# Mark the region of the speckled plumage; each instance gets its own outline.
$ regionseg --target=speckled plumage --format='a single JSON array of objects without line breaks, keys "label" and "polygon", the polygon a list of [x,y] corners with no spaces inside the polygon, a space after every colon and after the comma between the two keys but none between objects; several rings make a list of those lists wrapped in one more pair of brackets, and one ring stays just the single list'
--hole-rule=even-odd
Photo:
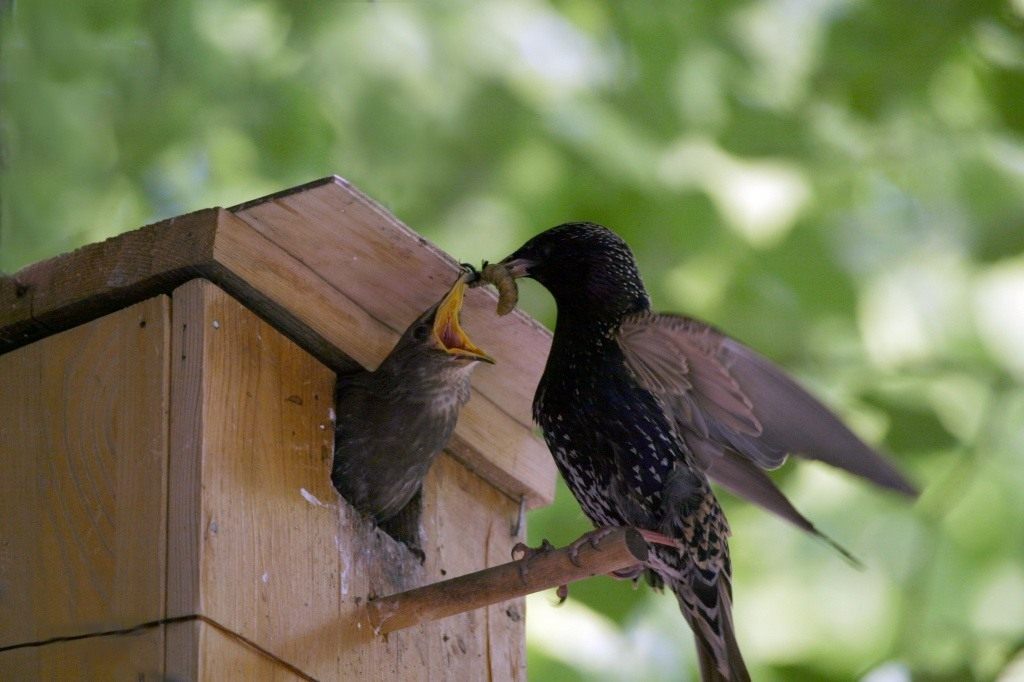
[{"label": "speckled plumage", "polygon": [[694,634],[704,680],[750,680],[733,632],[731,574],[728,545],[729,526],[709,484],[709,476],[810,532],[817,532],[760,470],[781,464],[787,452],[798,452],[839,465],[887,487],[909,493],[913,489],[899,473],[857,438],[824,407],[763,358],[696,319],[654,314],[630,249],[615,233],[595,224],[574,223],[556,227],[531,239],[502,263],[517,275],[535,278],[551,292],[557,304],[557,320],[551,351],[534,400],[534,414],[565,481],[594,525],[629,525],[662,533],[681,542],[681,548],[652,544],[647,576],[654,586],[670,586]]}]

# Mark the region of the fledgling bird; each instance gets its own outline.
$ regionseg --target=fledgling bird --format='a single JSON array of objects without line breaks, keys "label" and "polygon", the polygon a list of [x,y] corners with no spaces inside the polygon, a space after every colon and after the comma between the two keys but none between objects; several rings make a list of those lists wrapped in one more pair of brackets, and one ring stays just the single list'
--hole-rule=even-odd
[{"label": "fledgling bird", "polygon": [[811,532],[818,532],[787,500],[762,470],[780,466],[789,452],[820,460],[855,473],[879,485],[912,496],[916,489],[894,466],[854,435],[834,414],[767,359],[701,321],[683,316],[653,313],[633,255],[623,240],[606,228],[592,223],[569,223],[542,232],[498,264],[504,269],[503,278],[531,277],[551,291],[558,309],[551,351],[534,399],[533,413],[563,477],[587,516],[597,527],[627,525],[666,536],[678,545],[652,544],[646,577],[656,588],[668,584],[694,633],[703,680],[739,682],[750,679],[734,634],[727,520],[709,484],[709,478]]},{"label": "fledgling bird", "polygon": [[470,399],[470,376],[480,362],[493,363],[493,359],[470,341],[459,322],[467,278],[463,274],[441,300],[423,313],[406,329],[393,349],[374,371],[363,371],[340,377],[335,392],[336,412],[335,445],[332,480],[336,488],[358,510],[381,524],[400,513],[417,493],[429,468],[452,434],[460,409]]}]

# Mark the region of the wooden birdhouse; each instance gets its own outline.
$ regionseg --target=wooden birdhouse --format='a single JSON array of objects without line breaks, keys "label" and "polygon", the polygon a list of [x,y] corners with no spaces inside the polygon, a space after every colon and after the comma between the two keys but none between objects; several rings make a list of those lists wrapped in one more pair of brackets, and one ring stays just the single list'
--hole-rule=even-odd
[{"label": "wooden birdhouse", "polygon": [[145,227],[38,264],[0,280],[0,649],[0,679],[235,679],[516,680],[525,678],[523,602],[507,601],[383,635],[359,615],[370,600],[508,562],[511,547],[525,536],[521,510],[551,503],[556,475],[550,455],[533,434],[529,405],[551,341],[548,332],[521,312],[497,318],[493,291],[471,290],[461,319],[471,338],[499,361],[474,372],[474,394],[462,413],[454,437],[426,479],[420,515],[425,560],[352,510],[330,485],[335,374],[380,363],[404,328],[453,284],[458,264],[341,179],[332,177],[232,208],[204,210]]}]

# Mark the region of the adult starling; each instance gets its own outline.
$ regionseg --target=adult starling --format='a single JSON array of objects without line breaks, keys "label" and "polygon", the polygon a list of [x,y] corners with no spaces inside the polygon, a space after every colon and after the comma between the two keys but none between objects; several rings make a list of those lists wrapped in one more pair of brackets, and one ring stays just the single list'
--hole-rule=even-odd
[{"label": "adult starling", "polygon": [[532,277],[551,291],[557,305],[557,321],[550,354],[532,408],[562,475],[587,516],[597,527],[628,525],[673,539],[677,545],[652,544],[646,577],[656,588],[668,584],[694,633],[703,680],[750,680],[734,634],[731,612],[731,572],[727,541],[729,526],[708,481],[709,477],[813,533],[815,529],[788,501],[762,470],[781,466],[788,452],[818,459],[853,472],[881,486],[914,496],[916,490],[900,472],[851,432],[837,417],[767,359],[704,323],[688,317],[653,313],[634,258],[625,242],[608,229],[592,223],[570,223],[542,232],[500,263],[508,277]]},{"label": "adult starling", "polygon": [[479,362],[494,362],[485,352],[473,344],[460,326],[459,318],[466,284],[464,274],[439,302],[424,312],[406,329],[393,349],[374,372],[364,371],[339,378],[336,390],[336,415],[335,448],[332,477],[335,487],[356,509],[380,523],[392,518],[401,511],[417,493],[430,466],[451,435],[460,409],[470,399],[470,375]]}]

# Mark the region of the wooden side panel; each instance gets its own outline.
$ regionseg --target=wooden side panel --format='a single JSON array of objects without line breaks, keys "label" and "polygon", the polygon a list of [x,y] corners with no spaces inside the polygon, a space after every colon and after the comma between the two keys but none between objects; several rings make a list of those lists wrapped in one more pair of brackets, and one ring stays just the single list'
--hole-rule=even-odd
[{"label": "wooden side panel", "polygon": [[164,654],[164,679],[170,682],[187,682],[199,680],[200,638],[203,623],[197,619],[170,624],[165,627]]},{"label": "wooden side panel", "polygon": [[[199,595],[199,573],[202,529],[200,504],[202,448],[205,410],[203,400],[205,358],[203,344],[205,330],[196,327],[204,320],[204,293],[213,286],[202,280],[193,280],[174,291],[171,330],[170,372],[171,376],[170,392],[167,535],[168,556],[166,614],[171,618],[195,615],[200,612]],[[195,643],[181,642],[195,657]]]},{"label": "wooden side panel", "polygon": [[0,357],[0,457],[6,473],[0,479],[0,514],[4,547],[0,555],[0,646],[134,626],[163,617],[167,446],[169,299],[161,295]]},{"label": "wooden side panel", "polygon": [[[330,500],[334,492],[329,480],[333,438],[332,409],[333,373],[216,286],[198,279],[174,291],[175,348],[189,349],[178,356],[174,380],[172,499],[182,499],[182,512],[197,545],[183,554],[196,557],[197,572],[184,580],[170,580],[169,602],[202,613],[260,645],[278,625],[309,622],[309,614],[337,601],[320,574],[334,570],[334,524],[317,524],[325,509],[307,500]],[[201,431],[177,428],[177,415],[197,411],[187,422],[201,424]],[[293,647],[293,664],[303,650],[317,651],[316,641]],[[279,589],[297,598],[286,602],[267,601]],[[192,357],[202,372],[177,371],[188,364]],[[171,565],[172,576],[191,571],[187,564],[180,571]],[[192,433],[201,433],[201,438],[190,441]]]},{"label": "wooden side panel", "polygon": [[258,680],[262,682],[296,682],[310,679],[293,672],[273,658],[246,645],[242,642],[205,623],[200,622],[195,624],[199,629],[200,655],[199,664],[199,679],[211,682],[223,680]]},{"label": "wooden side panel", "polygon": [[[424,579],[403,589],[433,582],[446,577],[461,575],[509,561],[512,546],[524,539],[525,528],[520,529],[520,535],[513,535],[518,514],[518,504],[496,491],[491,485],[450,457],[442,456],[431,470],[425,486],[424,511],[424,529],[430,541]],[[442,646],[432,653],[431,669],[440,677],[463,657],[471,657],[476,651],[484,657],[479,668],[465,669],[466,679],[525,680],[525,601],[518,599],[415,628],[411,632],[422,631],[428,644],[440,634]],[[459,635],[468,647],[463,653]]]},{"label": "wooden side panel", "polygon": [[128,680],[138,682],[157,682],[164,679],[162,663],[163,634],[161,626],[132,633],[92,637],[0,652],[0,680],[42,680],[58,682],[109,680]]},{"label": "wooden side panel", "polygon": [[167,663],[163,680],[182,682],[197,680],[216,682],[223,680],[258,680],[262,682],[292,682],[310,679],[294,672],[281,662],[207,623],[199,620],[194,620],[166,626],[168,642],[188,642],[188,648],[175,651],[169,643]]},{"label": "wooden side panel", "polygon": [[[204,622],[197,620],[150,628],[126,634],[95,636],[0,652],[0,680],[43,680],[57,682],[92,682],[98,680],[130,680],[134,682],[248,680],[272,682],[295,682],[309,678],[297,674],[275,659]],[[162,654],[165,635],[169,639],[188,639],[196,641],[193,659],[171,661],[165,671]]]},{"label": "wooden side panel", "polygon": [[341,625],[322,632],[331,640],[342,644],[340,673],[347,672],[354,679],[389,680],[427,679],[462,680],[525,680],[525,661],[522,599],[470,612],[394,633],[384,639],[355,625],[365,596],[391,594],[507,561],[513,544],[521,539],[511,534],[518,506],[450,456],[442,455],[429,473],[424,488],[423,525],[426,559],[422,566],[405,549],[381,533],[370,528],[341,500],[338,510],[343,541],[338,550],[341,569],[339,582]]},{"label": "wooden side panel", "polygon": [[446,680],[519,679],[523,676],[521,606],[480,610],[390,636],[386,642],[357,626],[357,615],[368,596],[398,591],[505,560],[514,541],[510,531],[518,505],[446,455],[429,475],[424,497],[425,565],[398,543],[360,518],[336,493],[328,480],[334,440],[331,417],[332,373],[214,285],[197,280],[174,292],[175,333],[175,363],[181,360],[178,347],[202,358],[202,376],[183,380],[198,385],[198,392],[174,378],[175,416],[186,411],[179,398],[200,411],[189,419],[202,424],[202,439],[183,452],[175,442],[172,457],[191,456],[191,466],[171,464],[171,499],[181,496],[199,511],[190,542],[200,567],[193,578],[169,581],[169,604],[196,605],[201,613],[316,679]]}]

